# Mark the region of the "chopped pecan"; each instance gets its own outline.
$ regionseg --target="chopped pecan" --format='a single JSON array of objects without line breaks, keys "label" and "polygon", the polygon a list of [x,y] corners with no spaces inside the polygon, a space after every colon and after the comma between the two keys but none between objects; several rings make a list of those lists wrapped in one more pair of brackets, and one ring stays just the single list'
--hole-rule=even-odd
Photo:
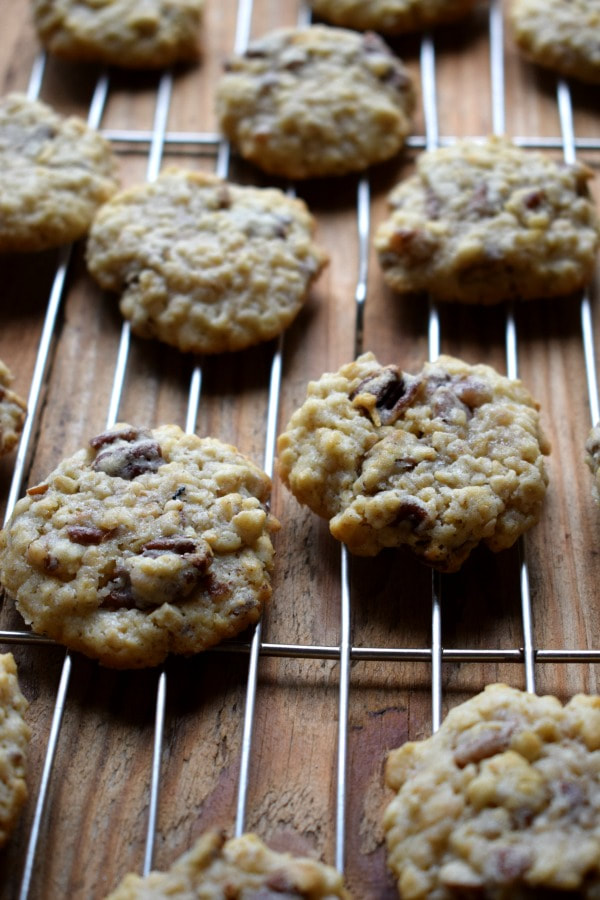
[{"label": "chopped pecan", "polygon": [[[387,366],[377,373],[362,380],[356,388],[350,393],[349,398],[354,404],[366,410],[376,425],[384,425],[393,424],[410,405],[418,389],[419,383],[418,379],[403,375],[396,366]],[[372,395],[375,399],[375,407],[376,415],[374,415],[370,404],[361,402],[361,395]]]},{"label": "chopped pecan", "polygon": [[533,191],[526,195],[524,199],[524,204],[526,208],[532,210],[538,208],[544,200],[545,195],[543,190],[539,189]]},{"label": "chopped pecan", "polygon": [[101,605],[104,609],[113,610],[124,608],[129,609],[140,608],[137,603],[132,589],[131,580],[128,572],[122,568],[117,568],[111,580],[107,585],[108,593],[104,598]]},{"label": "chopped pecan", "polygon": [[403,228],[396,228],[389,241],[390,249],[395,253],[402,257],[403,263],[408,266],[421,263],[428,259],[434,254],[437,243],[428,232],[421,229]]},{"label": "chopped pecan", "polygon": [[98,453],[91,467],[96,471],[102,471],[111,476],[130,480],[146,472],[155,472],[163,463],[161,448],[157,442],[140,435],[127,441],[121,441],[117,443],[111,443]]},{"label": "chopped pecan", "polygon": [[408,522],[415,529],[430,517],[427,508],[418,500],[413,498],[403,500],[401,504],[397,508],[394,519],[394,524],[399,524],[403,522]]},{"label": "chopped pecan", "polygon": [[99,527],[93,526],[73,525],[67,527],[67,533],[69,538],[72,542],[84,545],[98,545],[108,538],[114,533],[115,529],[106,530]]},{"label": "chopped pecan", "polygon": [[473,733],[467,732],[454,751],[454,761],[461,769],[471,762],[476,763],[502,752],[508,748],[515,725],[511,721],[501,723],[491,723],[486,727]]},{"label": "chopped pecan", "polygon": [[26,493],[31,496],[42,495],[46,493],[49,488],[49,483],[42,483],[27,489]]},{"label": "chopped pecan", "polygon": [[513,882],[522,877],[530,867],[533,861],[530,853],[526,848],[517,846],[508,846],[497,849],[494,853],[492,860],[492,876],[493,880],[499,883],[508,883]]},{"label": "chopped pecan", "polygon": [[212,555],[208,547],[204,542],[199,546],[197,542],[189,538],[182,536],[174,536],[155,539],[148,542],[142,547],[142,555],[155,557],[167,552],[182,556],[189,556],[193,558],[188,561],[192,567],[205,571],[208,567],[212,559]]},{"label": "chopped pecan", "polygon": [[482,180],[476,187],[469,201],[467,212],[480,217],[489,217],[497,214],[500,210],[502,205],[499,199],[490,196],[488,184]]},{"label": "chopped pecan", "polygon": [[124,441],[131,442],[136,440],[142,435],[147,437],[149,433],[134,427],[118,430],[110,430],[102,433],[90,439],[89,444],[93,449],[97,450],[106,445],[114,443],[117,441]]}]

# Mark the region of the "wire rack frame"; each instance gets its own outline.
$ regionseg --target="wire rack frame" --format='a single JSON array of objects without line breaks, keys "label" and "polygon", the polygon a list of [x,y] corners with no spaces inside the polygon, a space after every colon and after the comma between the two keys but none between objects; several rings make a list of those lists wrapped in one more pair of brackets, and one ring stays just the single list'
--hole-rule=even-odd
[{"label": "wire rack frame", "polygon": [[[524,666],[526,689],[535,692],[535,664],[576,664],[600,662],[600,649],[543,649],[535,646],[526,559],[520,561],[522,647],[510,649],[444,649],[441,637],[443,577],[433,572],[431,595],[431,645],[427,648],[362,647],[351,644],[351,579],[347,551],[340,548],[340,640],[334,647],[263,642],[260,622],[250,642],[230,641],[208,652],[246,654],[249,659],[235,826],[236,835],[244,832],[260,657],[336,660],[339,664],[335,865],[344,872],[350,671],[350,661],[424,662],[430,666],[432,731],[440,726],[442,714],[442,662],[494,662],[511,663]],[[215,157],[217,174],[227,177],[230,149],[218,133],[167,131],[173,84],[171,72],[164,72],[158,85],[152,131],[103,130],[103,134],[118,148],[143,145],[148,154],[146,179],[157,178],[165,146],[184,146]],[[42,388],[51,359],[53,338],[72,253],[69,246],[61,252],[51,288],[28,398],[29,413],[18,449],[5,514],[6,523],[21,492],[27,458],[31,453]],[[67,702],[72,659],[67,651],[63,663],[19,891],[20,900],[29,896],[64,710]],[[145,875],[152,867],[160,793],[164,726],[168,697],[167,674],[162,667],[157,676],[153,749],[144,858],[141,867]],[[354,296],[355,318],[355,356],[362,352],[367,292],[371,202],[368,176],[358,182],[356,206],[358,245],[357,276]],[[574,133],[572,104],[568,84],[562,78],[557,81],[557,105],[561,129],[560,137],[513,136],[519,146],[544,149],[561,149],[566,163],[574,162],[578,150],[600,150],[600,138],[578,138]],[[420,60],[426,135],[409,137],[407,146],[419,150],[452,144],[457,136],[440,136],[438,126],[434,39],[429,33],[422,38]],[[505,131],[503,14],[499,0],[490,0],[489,25],[492,121],[495,135]],[[270,476],[273,470],[284,349],[281,337],[273,353],[268,389],[264,467]],[[587,292],[581,300],[581,330],[591,423],[600,419],[591,302]],[[108,427],[117,420],[129,356],[130,332],[128,323],[123,323],[106,421]],[[104,73],[98,79],[89,108],[88,124],[100,130],[110,86],[108,74]],[[506,320],[506,364],[508,377],[518,377],[518,338],[514,310],[508,309]],[[247,44],[253,13],[253,0],[239,0],[234,52],[242,52]],[[190,382],[185,429],[195,431],[202,386],[202,367],[195,366]],[[1,643],[44,647],[55,643],[28,631],[0,631]],[[429,357],[438,357],[441,343],[440,321],[435,305],[430,301],[428,328]],[[42,53],[34,62],[27,93],[31,99],[40,95],[46,61]],[[298,24],[308,24],[311,18],[306,7],[301,5]]]}]

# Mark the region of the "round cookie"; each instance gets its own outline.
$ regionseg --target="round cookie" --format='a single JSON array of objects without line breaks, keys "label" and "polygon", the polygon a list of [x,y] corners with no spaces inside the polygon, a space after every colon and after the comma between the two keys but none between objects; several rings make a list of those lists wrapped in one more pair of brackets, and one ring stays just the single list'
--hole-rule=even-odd
[{"label": "round cookie", "polygon": [[440,24],[454,22],[468,13],[479,0],[310,0],[310,4],[315,14],[334,25],[363,30],[369,29],[388,35],[394,35],[427,28]]},{"label": "round cookie", "polygon": [[522,150],[505,139],[493,137],[482,143],[464,141],[419,155],[416,173],[397,186],[390,195],[391,216],[379,226],[375,236],[375,245],[385,281],[398,293],[429,292],[436,300],[488,304],[514,299],[530,299],[566,295],[583,288],[593,275],[599,236],[598,220],[586,186],[593,173],[583,165],[558,164],[542,153]]},{"label": "round cookie", "polygon": [[199,439],[170,424],[151,430],[120,424],[90,440],[88,447],[62,462],[44,482],[27,490],[0,536],[0,581],[32,629],[115,668],[137,668],[159,664],[170,652],[190,655],[231,637],[256,622],[271,593],[270,576],[274,554],[269,534],[279,525],[266,509],[271,479],[233,447],[212,438]]},{"label": "round cookie", "polygon": [[330,533],[357,555],[372,556],[385,547],[409,546],[426,563],[444,572],[456,571],[480,541],[496,552],[511,546],[521,534],[538,521],[548,481],[542,455],[550,451],[539,424],[538,407],[520,381],[509,380],[483,364],[474,366],[444,355],[413,377],[394,366],[381,366],[372,353],[365,353],[352,363],[309,384],[307,398],[278,439],[278,472],[295,497],[329,522]]},{"label": "round cookie", "polygon": [[509,16],[515,41],[522,53],[533,62],[562,74],[593,83],[600,83],[600,43],[597,38],[600,27],[600,0],[513,0],[509,10]]},{"label": "round cookie", "polygon": [[17,443],[24,424],[27,411],[26,402],[9,388],[14,378],[7,366],[0,359],[0,456],[10,451]]},{"label": "round cookie", "polygon": [[154,68],[166,66],[178,61],[194,61],[199,55],[199,32],[204,4],[203,0],[117,0],[33,0],[34,21],[40,41],[49,52],[61,58],[76,61],[94,61],[126,68]]},{"label": "round cookie", "polygon": [[450,712],[437,733],[425,741],[408,743],[388,756],[386,782],[396,793],[384,816],[389,861],[401,898],[446,900],[468,896],[506,900],[559,897],[597,898],[600,887],[600,696],[576,695],[564,708],[556,697],[530,695],[498,683]]},{"label": "round cookie", "polygon": [[16,665],[12,653],[0,654],[0,847],[4,846],[12,831],[22,808],[27,798],[25,759],[30,736],[30,730],[23,717],[28,707],[28,703],[19,688]]},{"label": "round cookie", "polygon": [[118,186],[116,165],[109,143],[78,117],[63,118],[42,102],[28,100],[24,95],[11,94],[0,100],[0,251],[38,251],[76,240],[85,234],[98,207],[114,193]]},{"label": "round cookie", "polygon": [[196,841],[192,849],[177,859],[168,872],[153,872],[144,878],[130,873],[106,900],[152,900],[175,898],[179,900],[225,900],[269,900],[299,898],[307,900],[332,900],[339,897],[348,900],[350,896],[344,888],[341,875],[333,868],[310,858],[275,852],[266,847],[255,834],[245,834],[240,837],[226,841],[222,834],[208,833]]},{"label": "round cookie", "polygon": [[211,175],[168,168],[155,182],[131,188],[117,195],[99,211],[90,232],[87,250],[88,269],[103,288],[123,292],[121,310],[138,336],[158,338],[187,352],[210,353],[238,350],[275,337],[290,324],[301,308],[314,281],[327,261],[327,255],[313,243],[314,221],[303,202],[273,188],[245,187],[226,183]]},{"label": "round cookie", "polygon": [[223,132],[242,155],[268,173],[293,179],[337,175],[360,170],[394,156],[401,148],[410,129],[414,100],[414,92],[411,78],[401,62],[378,36],[322,26],[279,29],[250,44],[246,52],[230,61],[217,87],[217,114]]}]

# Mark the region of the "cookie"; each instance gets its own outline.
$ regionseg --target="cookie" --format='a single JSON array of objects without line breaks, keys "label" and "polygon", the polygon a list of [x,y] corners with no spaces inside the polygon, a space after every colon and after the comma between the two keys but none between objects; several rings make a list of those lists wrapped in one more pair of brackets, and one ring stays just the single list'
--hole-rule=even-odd
[{"label": "cookie", "polygon": [[11,653],[0,654],[0,847],[4,846],[12,831],[22,808],[27,798],[25,763],[27,749],[30,737],[30,730],[23,717],[29,706],[18,685],[16,663]]},{"label": "cookie", "polygon": [[203,0],[125,0],[33,0],[34,23],[41,43],[51,54],[68,60],[98,62],[128,68],[155,68],[167,66],[178,61],[193,61],[199,56],[199,32],[204,4]]},{"label": "cookie", "polygon": [[598,898],[600,886],[600,696],[576,695],[564,707],[556,697],[530,695],[497,683],[450,712],[437,733],[427,740],[408,743],[388,756],[386,782],[396,794],[384,815],[389,865],[397,881],[399,895],[407,900],[477,897],[497,900],[560,897]]},{"label": "cookie", "polygon": [[365,353],[352,363],[309,384],[307,398],[278,439],[278,472],[297,500],[328,520],[331,534],[357,555],[372,556],[385,547],[407,545],[426,563],[444,572],[456,571],[478,543],[482,542],[495,552],[506,548],[538,521],[547,484],[543,455],[550,450],[540,427],[538,407],[520,381],[507,379],[485,365],[472,366],[445,355],[413,376],[392,365],[381,366],[372,353]]},{"label": "cookie", "polygon": [[7,366],[0,359],[0,456],[10,451],[17,443],[24,424],[27,410],[26,402],[9,388],[14,378]]},{"label": "cookie", "polygon": [[27,99],[24,95],[11,94],[0,100],[0,251],[38,251],[76,240],[85,234],[98,207],[114,193],[118,186],[116,164],[109,143],[78,117],[62,117],[44,103]]},{"label": "cookie", "polygon": [[544,298],[570,294],[583,288],[592,277],[598,243],[598,220],[586,186],[593,173],[583,165],[558,163],[541,153],[522,150],[503,138],[491,138],[482,143],[462,139],[454,145],[420,154],[416,173],[397,186],[390,195],[391,216],[379,226],[374,241],[385,281],[400,293],[429,292],[436,300],[488,304],[506,300]]},{"label": "cookie", "polygon": [[270,578],[274,554],[269,534],[279,525],[266,509],[271,480],[239,451],[215,439],[186,434],[171,424],[151,430],[121,424],[91,439],[88,446],[60,464],[45,481],[27,490],[0,536],[0,581],[32,629],[115,668],[137,668],[159,664],[170,653],[193,654],[235,635],[256,621],[271,593]]},{"label": "cookie", "polygon": [[276,30],[251,43],[245,53],[230,60],[217,87],[217,113],[222,131],[242,155],[268,173],[293,179],[337,175],[360,170],[398,154],[410,129],[415,97],[411,78],[401,62],[378,36],[322,26]]},{"label": "cookie", "polygon": [[263,844],[255,834],[246,834],[228,841],[219,833],[208,833],[197,840],[193,848],[178,859],[167,873],[153,872],[145,878],[130,873],[106,900],[159,900],[163,898],[178,898],[182,900],[225,900],[285,900],[289,898],[305,898],[309,900],[330,900],[351,897],[344,888],[340,874],[334,869],[315,860],[272,851]]},{"label": "cookie", "polygon": [[310,4],[315,14],[334,25],[361,30],[371,29],[382,34],[391,35],[428,28],[440,24],[454,22],[468,13],[476,4],[478,0],[310,0]]},{"label": "cookie", "polygon": [[160,339],[185,351],[209,353],[238,350],[275,337],[291,323],[305,302],[311,286],[328,259],[312,240],[314,221],[303,202],[273,188],[247,187],[229,184],[212,175],[168,168],[155,182],[134,187],[117,195],[98,212],[89,236],[86,259],[91,274],[105,290],[122,291],[121,310],[138,336]]},{"label": "cookie", "polygon": [[590,431],[586,444],[586,461],[594,478],[593,494],[596,501],[600,503],[600,423],[597,423]]},{"label": "cookie", "polygon": [[596,0],[514,0],[508,10],[514,38],[519,49],[529,60],[567,76],[593,83],[600,83],[600,44],[597,37],[600,26],[600,3]]}]

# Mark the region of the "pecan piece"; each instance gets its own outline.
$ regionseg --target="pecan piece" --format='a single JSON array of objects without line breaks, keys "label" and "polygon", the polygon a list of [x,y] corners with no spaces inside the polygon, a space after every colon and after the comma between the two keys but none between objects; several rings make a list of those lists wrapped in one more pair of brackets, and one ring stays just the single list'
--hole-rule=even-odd
[{"label": "pecan piece", "polygon": [[501,723],[491,723],[474,734],[467,732],[463,740],[459,742],[454,752],[454,760],[459,768],[463,768],[470,762],[476,763],[493,756],[506,750],[509,745],[511,736],[515,727],[514,723],[508,722]]},{"label": "pecan piece", "polygon": [[92,464],[92,468],[96,471],[102,471],[111,476],[130,480],[146,472],[155,472],[163,463],[161,448],[157,442],[153,440],[148,432],[134,429],[128,431],[114,432],[108,432],[93,439],[89,444],[95,449],[101,448]]},{"label": "pecan piece", "polygon": [[41,495],[45,494],[49,488],[49,483],[42,483],[27,489],[26,493],[30,496],[34,496]]},{"label": "pecan piece", "polygon": [[83,545],[98,545],[108,538],[114,533],[115,529],[106,530],[95,526],[73,525],[67,527],[67,533],[69,538],[73,543],[77,543]]},{"label": "pecan piece", "polygon": [[530,867],[533,861],[531,854],[527,849],[517,846],[506,846],[495,851],[492,859],[493,879],[498,883],[508,883],[513,882],[522,877]]},{"label": "pecan piece", "polygon": [[406,499],[401,502],[396,511],[394,520],[394,524],[399,524],[403,522],[408,522],[412,528],[416,528],[429,518],[429,514],[425,505],[416,499]]},{"label": "pecan piece", "polygon": [[[386,425],[393,424],[410,405],[418,389],[419,379],[403,375],[396,366],[387,366],[377,373],[362,380],[349,396],[354,405],[366,410],[375,425]],[[365,394],[375,398],[374,405]]]}]

